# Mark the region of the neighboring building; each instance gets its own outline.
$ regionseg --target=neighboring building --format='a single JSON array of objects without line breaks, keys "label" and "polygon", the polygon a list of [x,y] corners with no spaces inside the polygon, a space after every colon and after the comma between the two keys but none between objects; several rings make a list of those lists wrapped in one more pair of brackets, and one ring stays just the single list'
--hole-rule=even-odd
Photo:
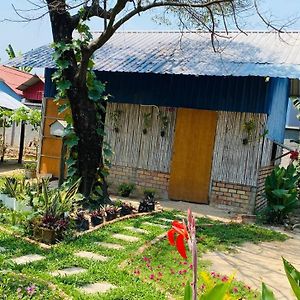
[{"label": "neighboring building", "polygon": [[5,82],[15,93],[19,95],[23,103],[29,107],[34,107],[39,108],[42,102],[44,91],[44,83],[42,78],[40,77],[9,66],[0,65],[0,76]]},{"label": "neighboring building", "polygon": [[[252,212],[264,206],[263,190],[264,180],[274,167],[274,160],[281,151],[276,143],[283,143],[290,86],[290,78],[300,78],[300,34],[296,32],[278,35],[274,33],[266,32],[230,33],[231,39],[220,39],[217,44],[221,52],[213,52],[211,42],[210,34],[171,32],[115,33],[110,41],[95,54],[95,69],[98,79],[107,82],[107,93],[113,95],[107,109],[107,139],[115,153],[109,177],[110,186],[113,191],[121,182],[135,182],[140,191],[145,188],[155,188],[163,198],[209,204],[227,209],[242,212]],[[61,139],[50,135],[49,127],[58,117],[57,106],[53,101],[55,87],[51,80],[55,65],[52,59],[52,49],[47,45],[29,52],[13,61],[14,65],[25,65],[35,67],[45,67],[45,89],[43,135],[40,162],[40,172],[59,176]]]},{"label": "neighboring building", "polygon": [[[32,109],[41,109],[41,107],[44,91],[44,82],[40,77],[9,66],[0,65],[0,77],[5,84],[5,89],[0,84],[1,93],[6,93],[26,106]],[[8,148],[8,152],[17,153],[18,151],[20,140],[20,134],[21,130],[20,125],[14,124],[13,123],[12,127],[6,129],[5,136],[6,136],[5,140]],[[27,124],[25,134],[25,146],[32,144],[33,141],[37,141],[39,137],[38,131],[34,131],[32,126],[28,125]]]}]

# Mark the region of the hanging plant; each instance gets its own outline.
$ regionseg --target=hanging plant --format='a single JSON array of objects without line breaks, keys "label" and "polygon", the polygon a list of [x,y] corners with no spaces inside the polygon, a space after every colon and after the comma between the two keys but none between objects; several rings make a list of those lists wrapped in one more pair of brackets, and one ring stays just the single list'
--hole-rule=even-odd
[{"label": "hanging plant", "polygon": [[253,119],[248,120],[250,121],[244,121],[243,125],[242,126],[244,133],[245,131],[246,136],[247,137],[243,138],[243,144],[246,145],[247,145],[252,137],[254,132],[256,128],[255,120]]},{"label": "hanging plant", "polygon": [[143,116],[143,134],[147,134],[148,130],[151,126],[152,120],[152,112],[148,113],[144,113]]},{"label": "hanging plant", "polygon": [[112,120],[113,124],[113,130],[117,133],[119,132],[121,116],[122,112],[121,110],[116,110],[112,112],[111,115]]},{"label": "hanging plant", "polygon": [[167,115],[163,115],[162,112],[159,112],[159,116],[158,114],[160,121],[160,133],[161,137],[165,137],[167,129],[169,125],[169,119]]},{"label": "hanging plant", "polygon": [[[245,131],[246,136],[242,141],[244,145],[246,145],[256,140],[255,138],[254,140],[254,134],[256,130],[257,126],[256,127],[256,122],[253,118],[248,121],[244,121],[243,125],[242,126],[244,133]],[[258,137],[257,140],[264,137],[268,134],[268,130],[265,128],[263,128],[263,131]],[[263,127],[264,127],[264,125],[260,123],[262,126]]]}]

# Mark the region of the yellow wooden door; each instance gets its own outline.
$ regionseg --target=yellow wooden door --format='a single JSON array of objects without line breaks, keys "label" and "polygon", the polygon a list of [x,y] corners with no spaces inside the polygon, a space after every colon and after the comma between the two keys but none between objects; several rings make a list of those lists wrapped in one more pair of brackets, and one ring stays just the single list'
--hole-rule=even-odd
[{"label": "yellow wooden door", "polygon": [[178,109],[177,116],[171,168],[169,187],[169,199],[182,200],[200,203],[208,203],[208,199],[213,151],[217,119],[217,113],[212,111],[189,109]]}]

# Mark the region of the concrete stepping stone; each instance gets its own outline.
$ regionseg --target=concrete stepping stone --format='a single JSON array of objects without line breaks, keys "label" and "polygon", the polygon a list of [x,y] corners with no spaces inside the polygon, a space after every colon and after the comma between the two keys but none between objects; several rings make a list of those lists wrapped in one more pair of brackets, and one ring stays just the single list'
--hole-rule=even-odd
[{"label": "concrete stepping stone", "polygon": [[34,262],[39,261],[43,259],[45,259],[45,257],[37,254],[28,254],[30,255],[26,255],[12,259],[12,260],[15,264],[20,265]]},{"label": "concrete stepping stone", "polygon": [[100,242],[95,242],[95,244],[101,246],[105,248],[117,250],[121,250],[125,248],[124,246],[117,244],[110,243]]},{"label": "concrete stepping stone", "polygon": [[153,226],[157,226],[163,228],[167,228],[170,226],[155,223],[147,222],[143,222],[144,225]]},{"label": "concrete stepping stone", "polygon": [[83,286],[79,289],[82,293],[89,294],[93,294],[100,293],[102,294],[107,292],[112,289],[116,288],[117,287],[109,283],[105,282],[99,282],[97,283],[88,284],[84,286]]},{"label": "concrete stepping stone", "polygon": [[185,219],[186,221],[187,217],[187,216],[182,215],[178,214],[174,216],[176,216],[176,218],[182,219],[180,220]]},{"label": "concrete stepping stone", "polygon": [[133,227],[127,226],[129,227],[124,227],[125,229],[138,233],[144,234],[148,234],[150,232],[144,229]]},{"label": "concrete stepping stone", "polygon": [[74,255],[78,257],[83,258],[94,260],[100,261],[104,262],[104,261],[108,260],[108,257],[102,255],[87,251],[81,251],[74,254]]},{"label": "concrete stepping stone", "polygon": [[174,221],[173,220],[165,218],[160,218],[161,221],[162,219],[162,221],[170,223]]},{"label": "concrete stepping stone", "polygon": [[52,272],[51,271],[50,275],[55,276],[68,276],[75,275],[86,272],[88,270],[80,267],[68,267],[70,268],[66,268]]},{"label": "concrete stepping stone", "polygon": [[1,247],[0,245],[0,252],[3,252],[7,250],[5,247]]},{"label": "concrete stepping stone", "polygon": [[112,237],[118,239],[129,242],[135,242],[139,241],[139,238],[138,237],[130,236],[122,234],[113,234]]}]

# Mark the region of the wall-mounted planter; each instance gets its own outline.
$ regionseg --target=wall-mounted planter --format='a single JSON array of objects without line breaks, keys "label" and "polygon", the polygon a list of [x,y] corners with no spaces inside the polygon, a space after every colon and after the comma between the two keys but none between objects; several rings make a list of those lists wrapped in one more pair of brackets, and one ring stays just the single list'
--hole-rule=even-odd
[{"label": "wall-mounted planter", "polygon": [[17,201],[16,199],[11,197],[6,194],[4,194],[0,193],[0,200],[3,204],[6,207],[13,210],[20,211],[32,211],[32,207],[30,206],[28,206],[22,203]]}]

